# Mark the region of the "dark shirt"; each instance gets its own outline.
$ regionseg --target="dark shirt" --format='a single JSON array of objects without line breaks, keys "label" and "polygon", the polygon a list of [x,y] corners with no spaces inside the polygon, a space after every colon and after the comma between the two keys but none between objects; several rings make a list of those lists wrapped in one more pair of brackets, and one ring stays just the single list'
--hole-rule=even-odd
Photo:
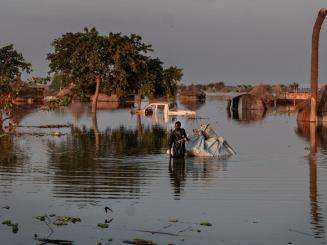
[{"label": "dark shirt", "polygon": [[173,148],[173,152],[172,153],[173,157],[184,157],[186,151],[185,148],[185,141],[188,140],[189,140],[184,129],[182,128],[178,129],[175,129],[171,134],[169,140],[169,149]]}]

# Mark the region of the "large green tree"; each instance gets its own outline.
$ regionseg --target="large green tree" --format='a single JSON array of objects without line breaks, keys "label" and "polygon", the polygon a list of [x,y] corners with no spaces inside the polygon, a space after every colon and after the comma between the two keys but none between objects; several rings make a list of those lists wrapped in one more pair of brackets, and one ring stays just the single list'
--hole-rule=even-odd
[{"label": "large green tree", "polygon": [[92,111],[96,112],[98,94],[101,89],[108,94],[116,94],[120,96],[131,94],[138,94],[139,100],[143,95],[147,96],[172,94],[176,93],[177,81],[181,79],[182,74],[181,69],[174,67],[164,69],[161,60],[152,58],[147,54],[152,51],[151,46],[143,41],[141,36],[135,34],[127,35],[123,35],[120,33],[110,33],[107,35],[100,35],[95,28],[89,29],[85,28],[83,32],[71,33],[67,33],[52,42],[53,52],[49,53],[47,58],[50,62],[50,73],[63,75],[71,81],[85,88],[91,84],[96,84],[92,104]]},{"label": "large green tree", "polygon": [[120,33],[111,33],[108,35],[100,35],[95,28],[89,30],[85,27],[84,32],[71,33],[67,33],[54,41],[52,45],[54,49],[53,53],[48,54],[47,58],[50,62],[50,73],[59,73],[64,74],[70,78],[72,82],[81,84],[86,83],[96,83],[95,91],[92,104],[92,111],[96,112],[97,100],[101,86],[107,88],[110,92],[114,92],[120,95],[132,90],[133,87],[138,86],[137,77],[132,76],[141,68],[147,57],[143,55],[150,50],[150,45],[143,43],[140,36],[133,34],[129,36],[125,36]]}]

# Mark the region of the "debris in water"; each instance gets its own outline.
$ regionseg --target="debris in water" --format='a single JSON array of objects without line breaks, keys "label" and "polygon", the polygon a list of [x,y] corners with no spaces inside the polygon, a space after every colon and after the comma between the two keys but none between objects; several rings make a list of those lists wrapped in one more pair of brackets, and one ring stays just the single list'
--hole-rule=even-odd
[{"label": "debris in water", "polygon": [[113,220],[113,218],[109,219],[111,220],[107,220],[106,218],[105,223],[107,224],[111,223]]},{"label": "debris in water", "polygon": [[169,222],[176,223],[178,222],[178,219],[173,218],[169,220]]},{"label": "debris in water", "polygon": [[156,231],[146,230],[142,230],[139,229],[135,230],[135,231],[147,233],[156,234],[166,235],[175,236],[179,236],[178,234],[166,232]]},{"label": "debris in water", "polygon": [[105,207],[105,211],[107,214],[108,210],[112,212],[113,212],[113,210],[107,206]]},{"label": "debris in water", "polygon": [[4,209],[8,209],[6,210],[10,209],[10,206],[5,206],[1,208]]},{"label": "debris in water", "polygon": [[16,223],[14,224],[12,224],[12,231],[13,233],[17,233],[19,229],[18,228],[18,224]]},{"label": "debris in water", "polygon": [[50,239],[46,238],[40,238],[37,240],[43,243],[41,244],[49,244],[64,245],[72,245],[73,243],[73,241],[65,240]]},{"label": "debris in water", "polygon": [[258,223],[260,222],[256,219],[253,219],[252,222],[254,224]]}]

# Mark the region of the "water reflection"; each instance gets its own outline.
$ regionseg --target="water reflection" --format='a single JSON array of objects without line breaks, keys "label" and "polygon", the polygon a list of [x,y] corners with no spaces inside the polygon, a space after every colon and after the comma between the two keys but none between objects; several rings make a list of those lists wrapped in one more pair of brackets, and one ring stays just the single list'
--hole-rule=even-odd
[{"label": "water reflection", "polygon": [[205,103],[204,101],[192,100],[188,101],[182,100],[180,100],[180,104],[184,106],[186,108],[190,110],[194,110],[194,111],[198,110],[202,107],[203,107]]},{"label": "water reflection", "polygon": [[174,193],[174,198],[179,201],[181,193],[183,190],[185,186],[186,174],[185,163],[185,159],[178,159],[170,158],[169,163],[169,172],[171,183],[173,187]]},{"label": "water reflection", "polygon": [[250,110],[246,109],[234,110],[230,110],[228,109],[227,111],[228,117],[241,122],[244,123],[250,123],[263,120],[266,114],[266,111],[264,110]]},{"label": "water reflection", "polygon": [[15,185],[15,181],[17,176],[17,174],[21,173],[25,162],[28,158],[28,157],[16,142],[14,137],[10,136],[4,136],[0,138],[0,186],[1,190],[0,191],[2,194],[6,193],[10,193],[11,187]]},{"label": "water reflection", "polygon": [[[159,126],[143,128],[140,132],[138,129],[127,129],[123,127],[113,129],[107,128],[104,133],[99,131],[97,125],[96,114],[92,115],[93,129],[85,129],[73,128],[72,133],[59,143],[53,140],[48,141],[49,168],[54,171],[53,180],[54,195],[67,198],[71,197],[94,198],[104,198],[110,196],[113,198],[133,198],[137,197],[140,190],[140,186],[146,185],[145,181],[144,174],[150,174],[153,169],[149,169],[149,161],[146,157],[147,154],[160,153],[162,148],[166,146],[167,140],[166,131]],[[132,157],[136,155],[140,157],[137,159]]]},{"label": "water reflection", "polygon": [[317,154],[318,140],[320,145],[324,146],[327,139],[327,134],[324,134],[324,132],[327,132],[322,125],[317,127],[316,123],[308,123],[298,122],[297,134],[309,141],[310,145],[310,152],[308,157],[309,161],[309,185],[310,191],[311,221],[313,233],[316,238],[324,238],[325,234],[324,219],[322,215],[323,210],[322,209],[319,202],[318,197],[317,170]]}]

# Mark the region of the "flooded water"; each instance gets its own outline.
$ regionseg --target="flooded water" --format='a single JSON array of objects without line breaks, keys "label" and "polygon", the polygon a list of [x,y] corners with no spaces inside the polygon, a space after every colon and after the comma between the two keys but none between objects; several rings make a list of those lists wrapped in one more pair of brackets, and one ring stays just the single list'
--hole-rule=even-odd
[{"label": "flooded water", "polygon": [[[127,109],[98,111],[96,118],[92,117],[87,105],[77,104],[63,110],[51,112],[35,111],[25,116],[20,122],[21,126],[52,124],[74,124],[72,128],[42,129],[23,127],[18,129],[21,135],[0,138],[0,207],[10,206],[10,209],[0,208],[0,221],[9,219],[19,224],[19,231],[14,235],[6,225],[0,225],[0,244],[38,244],[33,235],[44,238],[72,240],[76,244],[110,244],[121,244],[125,240],[137,238],[151,240],[160,244],[326,244],[327,190],[327,132],[320,128],[317,135],[318,154],[310,154],[310,130],[304,126],[298,127],[294,113],[270,111],[255,120],[240,121],[229,118],[226,109],[226,101],[209,96],[206,103],[201,105],[191,105],[202,119],[169,118],[168,124],[160,115],[156,118],[132,116]],[[167,136],[174,122],[179,119],[188,133],[202,123],[208,123],[237,150],[237,155],[225,160],[215,159],[187,158],[183,161],[169,163],[169,159],[165,153],[167,146]],[[53,214],[80,217],[82,222],[60,227],[51,224],[50,227],[34,218],[44,214]],[[97,223],[104,223],[106,219],[111,221],[107,229],[98,228]],[[202,226],[200,222],[210,222],[213,226]],[[148,231],[164,232],[168,234],[154,234]],[[53,132],[58,131],[63,135],[55,136]],[[113,210],[106,213],[105,206]],[[170,222],[175,218],[179,222]]]}]

